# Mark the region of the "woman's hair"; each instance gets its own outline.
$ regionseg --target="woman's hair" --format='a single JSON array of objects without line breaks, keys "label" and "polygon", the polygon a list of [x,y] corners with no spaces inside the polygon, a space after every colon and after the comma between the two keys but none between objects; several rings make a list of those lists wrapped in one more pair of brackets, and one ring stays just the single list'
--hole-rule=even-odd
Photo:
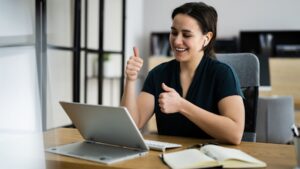
[{"label": "woman's hair", "polygon": [[178,14],[184,14],[188,15],[197,20],[198,24],[201,29],[203,34],[207,34],[207,33],[212,31],[213,35],[208,45],[204,47],[204,54],[214,58],[215,54],[213,48],[217,33],[217,21],[218,15],[216,11],[213,7],[209,6],[202,2],[189,2],[191,3],[186,3],[179,7],[175,8],[172,14],[172,20]]}]

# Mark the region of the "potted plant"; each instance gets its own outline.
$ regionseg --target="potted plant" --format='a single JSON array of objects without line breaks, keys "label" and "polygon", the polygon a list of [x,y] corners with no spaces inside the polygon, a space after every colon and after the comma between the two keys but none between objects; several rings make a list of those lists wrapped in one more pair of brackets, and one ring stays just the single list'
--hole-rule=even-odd
[{"label": "potted plant", "polygon": [[[119,77],[120,75],[118,73],[119,68],[116,68],[115,65],[119,64],[117,63],[115,58],[114,60],[112,55],[108,53],[105,53],[102,55],[103,59],[103,76],[106,77],[110,78],[113,77]],[[98,57],[95,57],[93,61],[93,77],[98,76]]]},{"label": "potted plant", "polygon": [[114,77],[114,66],[113,62],[111,58],[111,55],[108,53],[104,53],[103,56],[103,76],[106,77]]}]

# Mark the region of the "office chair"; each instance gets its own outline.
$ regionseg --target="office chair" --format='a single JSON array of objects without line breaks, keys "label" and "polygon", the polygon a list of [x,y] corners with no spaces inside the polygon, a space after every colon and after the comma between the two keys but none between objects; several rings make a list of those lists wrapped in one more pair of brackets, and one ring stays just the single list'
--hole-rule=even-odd
[{"label": "office chair", "polygon": [[268,97],[264,97],[259,97],[258,103],[257,128],[256,132],[257,134],[257,142],[264,142],[271,143],[284,144],[288,143],[292,141],[293,137],[291,130],[291,127],[295,120],[294,105],[293,96],[274,96]]},{"label": "office chair", "polygon": [[258,59],[254,54],[250,53],[233,53],[231,54],[216,54],[216,59],[230,66],[235,70],[240,81],[241,88],[244,95],[243,101],[245,108],[245,127],[243,136],[242,141],[249,141],[256,142],[256,125],[257,107],[258,99],[259,91],[258,93],[259,85],[259,63]]}]

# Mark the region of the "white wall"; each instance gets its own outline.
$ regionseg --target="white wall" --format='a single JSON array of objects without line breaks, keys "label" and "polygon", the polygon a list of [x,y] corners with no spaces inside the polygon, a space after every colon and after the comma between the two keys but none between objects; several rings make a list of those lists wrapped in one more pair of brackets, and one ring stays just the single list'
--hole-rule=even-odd
[{"label": "white wall", "polygon": [[[47,129],[70,124],[71,122],[67,115],[59,104],[59,101],[72,101],[72,53],[67,51],[63,51],[47,49],[47,110],[46,125]],[[52,0],[47,2],[47,43],[54,45],[72,47],[73,26],[72,14],[71,16],[72,8],[72,3],[69,1]]]},{"label": "white wall", "polygon": [[11,131],[41,131],[42,128],[41,123],[41,119],[40,103],[38,91],[37,76],[36,60],[35,55],[35,46],[29,46],[25,47],[0,47],[0,93],[0,131],[6,130]]},{"label": "white wall", "polygon": [[[145,8],[144,1],[146,0],[127,0],[126,8],[126,29],[125,40],[126,38],[125,47],[125,54],[126,58],[125,65],[128,58],[133,55],[133,48],[134,46],[138,47],[141,55],[141,57],[146,58],[148,57],[148,55],[144,55],[145,51],[145,41],[147,40],[145,36],[144,23],[144,13],[146,6]],[[136,90],[140,90],[141,86],[139,85]],[[147,64],[146,60],[143,60],[146,62],[143,64]]]},{"label": "white wall", "polygon": [[32,24],[32,20],[31,16],[30,9],[31,2],[28,0],[16,0],[12,1],[8,0],[2,0],[1,2],[0,9],[1,13],[0,18],[1,27],[0,28],[0,37],[11,36],[20,36],[29,35],[33,34]]},{"label": "white wall", "polygon": [[[2,0],[0,7],[0,87],[0,131],[23,131],[30,132],[42,130],[41,119],[41,115],[38,85],[35,50],[35,46],[27,46],[3,47],[6,45],[11,45],[21,43],[31,44],[33,42],[25,37],[33,37],[34,30],[32,16],[31,18],[30,6],[34,4],[32,0],[16,0],[12,1],[8,0]],[[10,39],[9,42],[5,40]]]},{"label": "white wall", "polygon": [[[216,8],[219,16],[218,27],[218,38],[225,38],[238,36],[240,30],[292,30],[300,29],[300,0],[242,0],[204,0],[202,1]],[[189,0],[144,0],[145,4],[144,21],[144,36],[146,36],[145,43],[145,55],[149,55],[149,36],[152,31],[169,31],[171,24],[171,13],[174,8],[186,2],[192,2]]]},{"label": "white wall", "polygon": [[34,45],[28,46],[23,46],[5,47],[3,46],[24,43],[29,44],[33,44],[34,28],[34,24],[31,10],[34,5],[34,0],[1,0],[0,4],[0,88],[0,160],[1,168],[28,169],[45,169],[44,147],[42,133],[42,114],[40,106],[36,58]]},{"label": "white wall", "polygon": [[126,53],[126,57],[129,58],[133,53],[133,46],[139,47],[140,53],[143,53],[144,42],[145,40],[144,23],[144,1],[142,0],[127,0],[126,18],[126,47],[125,45]]}]

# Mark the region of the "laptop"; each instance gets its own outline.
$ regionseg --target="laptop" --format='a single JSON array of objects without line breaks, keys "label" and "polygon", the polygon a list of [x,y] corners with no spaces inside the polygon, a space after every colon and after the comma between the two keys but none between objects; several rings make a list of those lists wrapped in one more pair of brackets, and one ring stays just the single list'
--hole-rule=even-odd
[{"label": "laptop", "polygon": [[134,158],[145,155],[149,150],[149,149],[129,113],[125,107],[116,107],[97,105],[93,105],[68,102],[59,102],[84,139],[84,141],[78,142],[47,148],[46,151],[49,152],[93,161],[106,164],[110,164]]}]

